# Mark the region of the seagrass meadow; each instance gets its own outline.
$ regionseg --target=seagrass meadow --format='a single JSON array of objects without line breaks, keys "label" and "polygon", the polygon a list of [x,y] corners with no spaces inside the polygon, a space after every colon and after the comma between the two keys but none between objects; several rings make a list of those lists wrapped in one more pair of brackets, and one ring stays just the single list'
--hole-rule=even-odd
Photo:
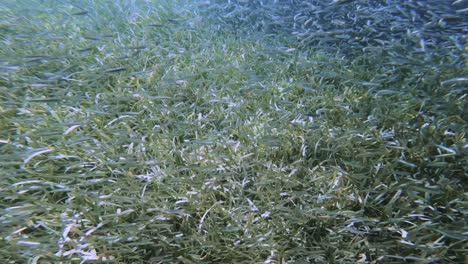
[{"label": "seagrass meadow", "polygon": [[467,160],[465,156],[468,107],[467,0],[452,1],[242,0],[189,1],[185,0],[123,0],[105,1],[83,0],[20,0],[0,2],[0,263],[394,263],[467,263]]}]

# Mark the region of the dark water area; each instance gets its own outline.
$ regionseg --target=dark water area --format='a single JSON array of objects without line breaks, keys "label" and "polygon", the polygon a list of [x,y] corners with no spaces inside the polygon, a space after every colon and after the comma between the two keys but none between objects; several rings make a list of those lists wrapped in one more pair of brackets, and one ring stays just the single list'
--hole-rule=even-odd
[{"label": "dark water area", "polygon": [[343,0],[331,1],[283,1],[229,1],[231,4],[224,4],[224,1],[214,1],[226,13],[219,18],[227,26],[239,30],[247,28],[253,28],[268,34],[273,34],[277,32],[285,32],[295,35],[302,45],[317,48],[333,47],[346,53],[352,50],[375,46],[383,48],[398,46],[424,52],[432,50],[449,49],[466,52],[468,20],[468,3],[464,1],[350,1]]},{"label": "dark water area", "polygon": [[[223,30],[228,29],[234,34],[247,35],[252,37],[276,39],[280,36],[285,36],[286,44],[301,51],[298,56],[303,56],[310,51],[323,53],[349,61],[362,60],[372,64],[382,73],[373,80],[382,80],[384,88],[393,88],[405,79],[406,86],[419,87],[423,97],[432,97],[435,90],[447,90],[445,84],[441,89],[435,88],[442,83],[446,84],[451,83],[458,96],[462,96],[467,91],[462,87],[467,85],[468,49],[468,1],[389,1],[332,0],[328,1],[310,0],[306,1],[282,0],[260,1],[220,1],[215,0],[201,8],[201,15],[218,14],[213,23]],[[464,119],[468,111],[465,106]],[[442,77],[448,74],[453,78]]]}]

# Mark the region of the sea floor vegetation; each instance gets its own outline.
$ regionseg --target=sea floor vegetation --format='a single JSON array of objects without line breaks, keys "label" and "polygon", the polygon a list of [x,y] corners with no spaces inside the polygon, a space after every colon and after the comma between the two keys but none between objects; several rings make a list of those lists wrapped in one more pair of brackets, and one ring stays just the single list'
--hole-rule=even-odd
[{"label": "sea floor vegetation", "polygon": [[210,9],[210,2],[172,1],[91,1],[16,0],[0,1],[0,262],[5,263],[431,263],[462,263],[466,261],[467,217],[466,185],[467,74],[466,47],[433,47],[433,51],[421,51],[410,57],[397,55],[401,47],[385,50],[371,47],[350,54],[299,43],[293,35],[227,27],[221,21],[234,15],[231,9]]}]

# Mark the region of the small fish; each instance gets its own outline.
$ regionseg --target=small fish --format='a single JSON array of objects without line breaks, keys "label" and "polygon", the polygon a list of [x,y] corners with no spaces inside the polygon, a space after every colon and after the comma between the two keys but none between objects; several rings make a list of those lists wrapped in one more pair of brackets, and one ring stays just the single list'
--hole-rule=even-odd
[{"label": "small fish", "polygon": [[365,86],[373,86],[377,87],[381,86],[381,84],[373,82],[359,81],[355,83]]},{"label": "small fish", "polygon": [[354,0],[334,0],[328,5],[338,4],[342,4],[351,2]]},{"label": "small fish", "polygon": [[192,140],[191,143],[195,145],[212,145],[213,143],[212,141],[208,140],[202,140],[194,139],[196,140]]},{"label": "small fish", "polygon": [[83,38],[90,40],[102,40],[104,38],[110,38],[114,37],[114,36],[110,34],[106,34],[102,35],[97,34],[95,35],[83,35]]},{"label": "small fish", "polygon": [[90,40],[100,40],[103,38],[97,37],[96,37],[88,35],[84,35],[83,38]]},{"label": "small fish", "polygon": [[458,0],[454,1],[451,5],[457,5],[464,2],[466,0]]},{"label": "small fish", "polygon": [[3,65],[1,66],[0,67],[1,69],[10,70],[18,70],[22,67],[11,65]]},{"label": "small fish", "polygon": [[46,61],[53,60],[57,60],[61,58],[56,57],[52,57],[44,55],[33,55],[31,56],[25,56],[26,62]]},{"label": "small fish", "polygon": [[131,46],[125,47],[125,49],[129,49],[140,50],[145,49],[148,47],[143,45],[141,46]]},{"label": "small fish", "polygon": [[200,8],[201,7],[208,6],[212,3],[209,1],[202,1],[197,4]]},{"label": "small fish", "polygon": [[117,67],[119,68],[114,68],[103,71],[106,73],[113,73],[120,72],[126,70],[126,68],[124,67]]},{"label": "small fish", "polygon": [[468,82],[468,78],[464,77],[458,77],[460,78],[455,78],[447,80],[441,82],[441,86],[443,86],[443,87],[447,85],[453,84],[460,83]]},{"label": "small fish", "polygon": [[439,144],[434,144],[437,148],[441,149],[451,154],[456,155],[457,153],[457,151],[452,149]]},{"label": "small fish", "polygon": [[26,98],[25,100],[28,102],[42,103],[59,102],[60,100],[61,99],[55,98],[41,98],[37,99],[31,98]]},{"label": "small fish", "polygon": [[90,48],[79,49],[76,51],[81,52],[87,52],[92,50],[94,48],[92,47],[88,47]]},{"label": "small fish", "polygon": [[81,10],[83,11],[77,11],[79,12],[72,13],[72,15],[77,16],[86,15],[90,12],[86,10]]},{"label": "small fish", "polygon": [[416,164],[408,162],[404,160],[400,159],[399,159],[396,161],[406,166],[413,168],[417,168],[418,166]]},{"label": "small fish", "polygon": [[167,21],[171,23],[176,24],[180,23],[181,21],[177,19],[167,19]]},{"label": "small fish", "polygon": [[342,20],[337,19],[333,19],[332,18],[331,23],[338,26],[345,26],[346,24],[346,22]]}]

